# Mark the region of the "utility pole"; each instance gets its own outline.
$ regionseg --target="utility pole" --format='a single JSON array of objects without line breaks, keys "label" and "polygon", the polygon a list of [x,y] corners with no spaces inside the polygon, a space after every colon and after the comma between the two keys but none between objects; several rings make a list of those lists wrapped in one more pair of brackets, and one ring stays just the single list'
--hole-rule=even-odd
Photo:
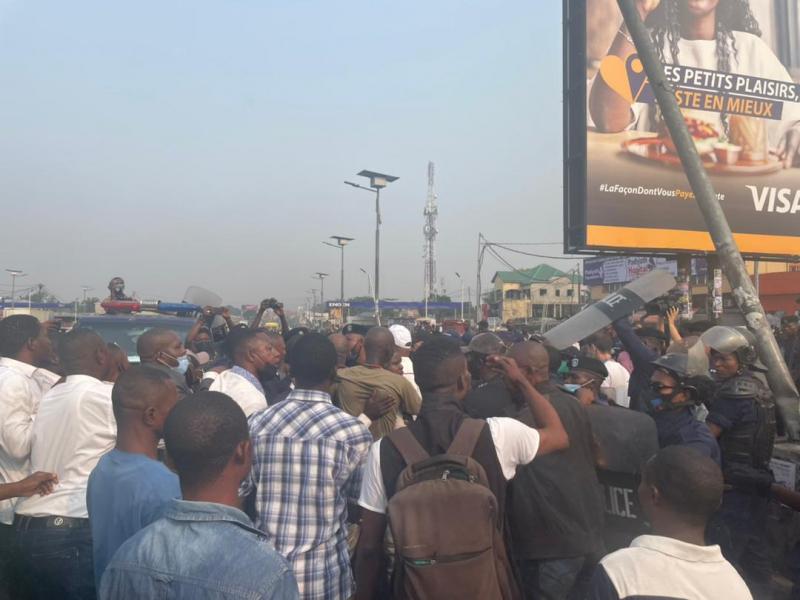
[{"label": "utility pole", "polygon": [[324,312],[324,278],[328,276],[328,273],[316,272],[314,277],[320,280],[320,304]]},{"label": "utility pole", "polygon": [[674,90],[665,75],[663,66],[658,56],[649,33],[638,12],[635,0],[618,0],[623,17],[658,103],[662,115],[679,155],[685,173],[692,189],[716,250],[720,263],[731,286],[732,296],[743,315],[750,330],[754,335],[759,356],[768,369],[767,378],[790,439],[797,440],[800,436],[800,398],[763,309],[753,283],[750,278],[723,211],[687,127],[674,94]]},{"label": "utility pole", "polygon": [[464,318],[464,284],[463,279],[459,273],[455,271],[455,274],[459,280],[460,284],[460,299],[461,303],[460,312],[460,318],[463,322]]}]

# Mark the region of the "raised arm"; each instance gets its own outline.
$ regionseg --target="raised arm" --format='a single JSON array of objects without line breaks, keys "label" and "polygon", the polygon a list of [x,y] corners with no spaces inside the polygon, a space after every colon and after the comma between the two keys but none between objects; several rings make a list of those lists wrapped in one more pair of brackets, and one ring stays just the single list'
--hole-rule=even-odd
[{"label": "raised arm", "polygon": [[542,455],[569,447],[569,438],[557,413],[548,400],[533,387],[519,367],[514,359],[506,356],[492,355],[487,361],[501,367],[508,381],[517,388],[525,400],[534,417],[539,435],[539,447],[536,455]]}]

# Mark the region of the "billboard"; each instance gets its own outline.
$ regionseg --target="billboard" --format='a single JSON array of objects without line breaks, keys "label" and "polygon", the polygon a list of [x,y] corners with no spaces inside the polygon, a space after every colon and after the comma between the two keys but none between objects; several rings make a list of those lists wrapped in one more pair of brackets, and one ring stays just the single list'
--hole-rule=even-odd
[{"label": "billboard", "polygon": [[[669,272],[672,276],[677,277],[678,269],[676,260],[657,256],[621,256],[619,257],[606,257],[586,258],[583,262],[583,283],[588,286],[596,286],[612,284],[624,284],[632,281],[655,269]],[[705,258],[692,258],[691,263],[691,277],[705,278],[707,273],[707,263]]]},{"label": "billboard", "polygon": [[[800,84],[800,0],[730,0],[718,3],[681,0],[651,0],[639,4],[686,121],[742,253],[755,258],[784,258],[800,256]],[[714,247],[659,112],[654,97],[615,0],[564,0],[565,21],[564,186],[565,252],[610,251],[646,253],[709,252]]]}]

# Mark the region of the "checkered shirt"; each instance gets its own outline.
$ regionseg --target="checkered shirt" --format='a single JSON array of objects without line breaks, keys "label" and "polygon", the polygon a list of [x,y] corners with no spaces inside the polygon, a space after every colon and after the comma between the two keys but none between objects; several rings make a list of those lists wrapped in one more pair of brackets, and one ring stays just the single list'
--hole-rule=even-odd
[{"label": "checkered shirt", "polygon": [[278,552],[288,560],[294,572],[303,599],[343,600],[352,596],[354,588],[347,542],[346,520],[348,499],[358,501],[364,465],[372,437],[367,428],[355,418],[333,406],[327,393],[308,390],[293,390],[286,400],[252,416],[249,423],[254,450],[253,469],[244,491],[256,488],[256,526],[268,536]]}]

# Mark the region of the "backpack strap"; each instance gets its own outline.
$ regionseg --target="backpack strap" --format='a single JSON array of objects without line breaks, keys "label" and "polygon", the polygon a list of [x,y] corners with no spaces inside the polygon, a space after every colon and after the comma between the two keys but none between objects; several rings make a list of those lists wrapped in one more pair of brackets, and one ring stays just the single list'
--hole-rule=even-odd
[{"label": "backpack strap", "polygon": [[388,436],[396,448],[407,465],[412,465],[427,460],[430,456],[407,427],[402,427],[391,432]]},{"label": "backpack strap", "polygon": [[470,457],[472,454],[482,431],[487,421],[480,419],[465,418],[459,428],[446,453],[458,456]]}]

